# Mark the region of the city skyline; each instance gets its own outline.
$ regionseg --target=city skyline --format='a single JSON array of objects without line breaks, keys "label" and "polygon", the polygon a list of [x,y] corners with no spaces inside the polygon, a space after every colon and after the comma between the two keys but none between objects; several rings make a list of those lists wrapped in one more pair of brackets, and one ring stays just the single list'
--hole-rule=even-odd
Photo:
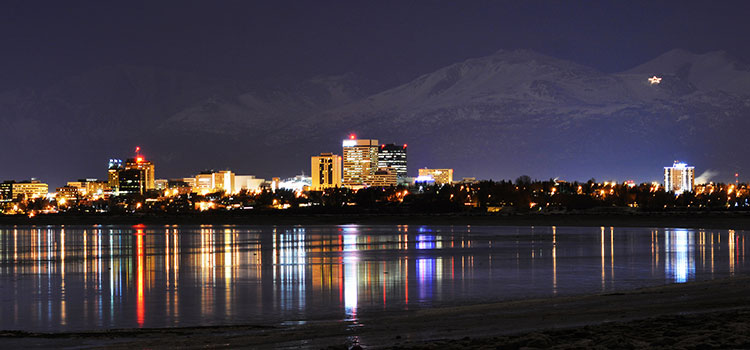
[{"label": "city skyline", "polygon": [[[105,176],[84,176],[78,175],[68,179],[64,179],[61,184],[54,183],[47,181],[41,176],[30,176],[25,178],[7,179],[0,178],[0,182],[5,181],[14,181],[18,182],[31,181],[42,181],[50,185],[50,188],[63,187],[64,184],[82,179],[102,180],[112,185],[118,183],[117,173],[112,172],[113,166],[119,169],[128,169],[136,167],[148,166],[150,170],[148,173],[146,182],[150,185],[145,185],[144,190],[156,188],[154,184],[154,180],[160,179],[164,180],[177,179],[187,176],[191,178],[207,171],[214,171],[214,168],[200,167],[195,168],[202,170],[197,170],[191,173],[179,174],[176,176],[156,176],[153,163],[140,153],[141,147],[136,145],[133,158],[128,158],[124,166],[122,165],[123,161],[119,158],[107,158],[108,165],[105,171]],[[693,170],[692,177],[701,183],[716,182],[712,180],[717,175],[710,169],[706,169],[696,175]],[[399,165],[400,171],[403,170],[407,177],[415,179],[419,177],[423,170],[430,168],[429,166],[423,166],[415,169],[411,166],[413,171],[410,174],[406,169],[406,161],[403,160],[403,168]],[[622,182],[633,181],[634,177],[629,177],[626,175],[622,175],[618,178],[596,179],[601,181],[618,182]],[[377,149],[374,154],[373,167],[373,172],[379,168],[382,168],[383,160],[379,155]],[[496,181],[507,180],[512,180],[520,176],[529,176],[523,172],[514,176],[507,178],[477,178],[483,180],[492,180]],[[281,178],[291,178],[295,176],[307,174],[307,170],[302,170],[295,174],[286,174],[279,176],[269,176],[268,178],[276,177]],[[650,181],[634,181],[640,183],[653,183],[657,182],[666,183],[664,179],[666,175],[662,174],[660,178]],[[739,173],[735,173],[730,181],[717,181],[727,183],[740,181]],[[554,178],[567,181],[586,181],[596,177],[592,177],[578,179]],[[387,144],[379,144],[377,140],[373,140],[373,148],[380,149]],[[322,152],[317,155],[311,155],[313,158],[322,156],[326,154],[331,154],[335,156],[336,152]],[[344,142],[355,140],[356,134],[353,133],[348,135]],[[216,169],[216,171],[230,171],[237,173],[234,169],[226,167]],[[344,169],[342,166],[341,175],[341,183],[344,184]],[[454,178],[453,172],[457,169],[451,168],[444,168],[451,171],[450,178]],[[388,146],[396,146],[405,150],[407,145],[397,146],[399,145],[388,144]],[[456,177],[457,179],[464,178],[475,178],[477,177],[469,176]],[[253,177],[257,174],[263,172],[251,172]],[[534,180],[546,180],[542,178],[534,178]],[[309,174],[311,177],[314,172],[311,170]],[[440,168],[431,167],[434,169],[440,170]],[[692,165],[690,169],[696,169]],[[678,161],[674,161],[676,166]],[[687,163],[683,162],[681,164],[685,165]],[[460,174],[462,169],[458,169]],[[343,156],[339,155],[342,160]]]},{"label": "city skyline", "polygon": [[39,177],[57,186],[74,177],[101,177],[97,160],[130,153],[131,145],[142,145],[167,179],[206,168],[229,168],[266,178],[296,174],[307,169],[308,156],[337,149],[337,136],[355,132],[387,143],[410,144],[409,162],[416,167],[455,167],[456,177],[511,178],[524,174],[536,178],[661,180],[653,170],[678,158],[713,172],[715,181],[733,181],[733,173],[750,174],[742,141],[749,111],[743,102],[747,97],[749,50],[741,39],[750,33],[750,27],[741,15],[750,7],[746,2],[701,3],[647,2],[576,4],[513,3],[473,4],[416,2],[407,6],[397,2],[366,4],[225,3],[167,2],[156,4],[137,2],[104,5],[86,2],[30,4],[15,2],[2,5],[5,55],[0,60],[0,150],[0,179]]}]

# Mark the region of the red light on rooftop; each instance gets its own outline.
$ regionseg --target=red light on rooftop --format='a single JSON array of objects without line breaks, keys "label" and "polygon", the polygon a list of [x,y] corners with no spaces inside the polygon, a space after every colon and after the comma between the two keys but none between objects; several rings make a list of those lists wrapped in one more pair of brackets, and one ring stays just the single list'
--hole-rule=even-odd
[{"label": "red light on rooftop", "polygon": [[407,144],[404,144],[403,147],[405,150],[407,148]]},{"label": "red light on rooftop", "polygon": [[356,137],[356,135],[354,134],[350,134],[349,138],[352,140],[354,140]]}]

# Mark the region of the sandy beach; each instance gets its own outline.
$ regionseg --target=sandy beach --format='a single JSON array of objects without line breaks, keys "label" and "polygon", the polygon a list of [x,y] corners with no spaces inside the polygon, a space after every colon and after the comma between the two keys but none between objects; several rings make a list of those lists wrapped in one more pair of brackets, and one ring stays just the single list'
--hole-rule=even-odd
[{"label": "sandy beach", "polygon": [[731,278],[669,285],[615,293],[570,296],[435,308],[365,316],[354,322],[321,319],[280,325],[245,325],[210,327],[103,331],[97,332],[44,334],[17,332],[0,333],[0,344],[5,348],[113,348],[117,349],[152,348],[274,348],[347,349],[358,346],[367,349],[396,348],[430,349],[535,348],[668,348],[683,349],[750,348],[750,276],[736,276]]}]

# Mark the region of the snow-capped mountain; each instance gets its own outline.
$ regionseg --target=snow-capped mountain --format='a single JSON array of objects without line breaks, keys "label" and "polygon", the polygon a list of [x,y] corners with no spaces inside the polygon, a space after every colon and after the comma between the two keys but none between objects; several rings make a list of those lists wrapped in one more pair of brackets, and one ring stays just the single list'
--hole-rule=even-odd
[{"label": "snow-capped mountain", "polygon": [[[422,76],[408,83],[311,117],[299,123],[299,129],[319,131],[320,139],[356,130],[363,136],[412,143],[410,164],[416,166],[455,167],[460,174],[476,174],[481,177],[506,177],[526,172],[536,176],[582,178],[588,174],[623,179],[629,176],[641,179],[647,174],[658,180],[661,167],[678,158],[703,166],[732,172],[742,165],[728,155],[742,149],[740,142],[742,136],[738,129],[727,129],[727,125],[747,126],[748,95],[740,88],[750,86],[742,80],[748,73],[743,66],[720,52],[696,55],[677,50],[666,53],[652,61],[622,73],[606,74],[584,66],[524,50],[498,52],[490,56],[464,61]],[[275,136],[278,142],[298,137],[292,132]],[[648,78],[656,75],[662,78],[659,84],[651,84]]]},{"label": "snow-capped mountain", "polygon": [[[88,176],[102,177],[105,160],[138,144],[151,152],[163,177],[186,175],[206,167],[219,167],[264,176],[292,174],[308,170],[309,156],[322,152],[341,152],[340,140],[351,132],[383,142],[408,143],[410,173],[421,167],[452,167],[458,176],[476,176],[482,178],[510,178],[523,174],[541,177],[659,180],[662,167],[677,159],[727,174],[745,170],[744,132],[750,125],[747,116],[750,111],[750,71],[745,64],[720,52],[696,54],[676,49],[624,72],[610,73],[525,50],[514,50],[462,61],[423,75],[401,85],[384,89],[381,83],[359,79],[355,75],[323,76],[301,81],[248,82],[203,77],[187,73],[140,67],[108,67],[87,72],[45,88],[0,92],[0,147],[16,151],[0,153],[0,161],[6,164],[34,157],[42,165],[14,172],[0,169],[0,178],[23,178],[45,173],[68,162],[58,154],[82,154],[80,166],[60,175],[65,180]],[[657,85],[647,80],[653,75],[662,79]]]}]

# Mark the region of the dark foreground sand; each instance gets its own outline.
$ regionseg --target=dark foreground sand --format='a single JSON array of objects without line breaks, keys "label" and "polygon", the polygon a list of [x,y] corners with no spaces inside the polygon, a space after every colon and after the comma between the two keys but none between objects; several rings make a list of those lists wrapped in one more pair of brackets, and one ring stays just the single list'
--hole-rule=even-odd
[{"label": "dark foreground sand", "polygon": [[641,289],[627,292],[514,301],[408,311],[391,314],[378,314],[362,318],[357,324],[332,320],[311,321],[304,324],[261,326],[256,325],[168,329],[124,330],[85,333],[39,334],[0,332],[0,349],[49,347],[62,348],[97,348],[102,347],[120,349],[160,348],[277,348],[347,349],[358,346],[365,348],[463,349],[526,348],[674,348],[683,349],[750,348],[750,276],[736,276],[731,278]]}]

